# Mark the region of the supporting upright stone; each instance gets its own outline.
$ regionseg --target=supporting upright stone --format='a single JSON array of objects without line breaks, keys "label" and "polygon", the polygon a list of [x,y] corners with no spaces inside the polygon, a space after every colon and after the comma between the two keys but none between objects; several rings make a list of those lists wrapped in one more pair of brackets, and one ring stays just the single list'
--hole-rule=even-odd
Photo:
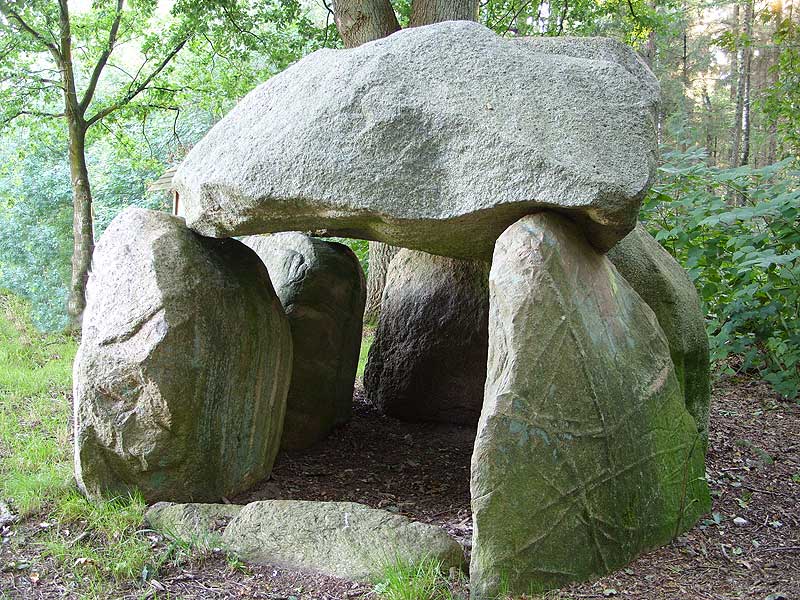
[{"label": "supporting upright stone", "polygon": [[365,283],[362,269],[356,255],[345,245],[293,232],[264,236],[250,236],[242,241],[255,250],[266,266],[275,289],[288,317],[292,335],[294,353],[291,385],[288,394],[286,415],[281,447],[289,449],[307,448],[324,438],[334,426],[349,420],[352,410],[353,390],[359,358],[365,300]]},{"label": "supporting upright stone", "polygon": [[490,278],[489,356],[485,398],[472,460],[471,488],[474,528],[470,589],[476,599],[493,598],[503,582],[514,592],[527,592],[600,575],[627,563],[642,551],[664,543],[691,526],[710,506],[703,461],[702,441],[684,403],[664,335],[652,311],[617,272],[610,261],[591,247],[572,221],[551,212],[527,216],[508,228],[496,242]]},{"label": "supporting upright stone", "polygon": [[75,472],[80,489],[89,496],[124,495],[138,489],[147,501],[215,501],[246,489],[269,474],[279,446],[291,369],[291,340],[287,319],[271,285],[266,269],[253,251],[234,239],[218,240],[201,237],[185,227],[183,220],[160,212],[128,208],[112,222],[97,245],[88,286],[83,335],[74,366]]},{"label": "supporting upright stone", "polygon": [[474,425],[478,420],[483,399],[488,341],[488,262],[453,259],[405,249],[398,252],[389,266],[381,309],[379,324],[365,373],[365,391],[368,398],[391,416],[410,421],[434,421]]},{"label": "supporting upright stone", "polygon": [[643,225],[638,224],[635,230],[608,252],[608,256],[619,272],[654,312],[667,338],[677,377],[684,395],[687,409],[694,419],[705,445],[707,445],[709,408],[711,390],[709,344],[700,300],[694,285],[679,263],[649,234]]}]

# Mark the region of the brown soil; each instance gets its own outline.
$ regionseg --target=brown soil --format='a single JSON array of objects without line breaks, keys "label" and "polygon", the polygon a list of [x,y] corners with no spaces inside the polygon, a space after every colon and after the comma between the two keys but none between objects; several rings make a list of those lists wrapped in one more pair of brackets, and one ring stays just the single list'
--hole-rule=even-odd
[{"label": "brown soil", "polygon": [[[572,587],[553,598],[602,597],[605,590],[632,598],[662,599],[685,598],[700,600],[747,599],[800,600],[800,509],[797,502],[800,489],[800,408],[797,404],[778,401],[765,382],[728,380],[717,385],[713,394],[707,472],[714,502],[712,514],[671,544],[641,557],[626,568],[596,582]],[[745,518],[746,524],[735,525],[735,517]]]},{"label": "brown soil", "polygon": [[407,423],[383,415],[365,401],[362,390],[356,389],[353,418],[346,424],[333,432],[325,442],[307,451],[281,453],[276,462],[271,479],[250,492],[231,500],[238,504],[269,498],[357,502],[404,515],[416,520],[443,526],[468,549],[472,533],[469,486],[469,464],[476,431],[474,427],[426,423]]},{"label": "brown soil", "polygon": [[[721,382],[714,393],[707,471],[714,498],[714,513],[672,544],[642,556],[626,568],[600,580],[548,594],[549,599],[621,597],[660,600],[683,598],[702,600],[745,599],[800,600],[800,511],[797,500],[800,489],[800,406],[778,401],[765,383],[739,379]],[[304,453],[287,453],[279,456],[272,479],[249,493],[230,500],[237,502],[276,497],[321,500],[349,500],[394,511],[418,520],[441,525],[469,548],[471,533],[468,482],[469,465],[474,429],[464,427],[403,423],[381,415],[358,395],[354,417],[320,446]],[[206,557],[168,568],[157,576],[157,583],[121,588],[115,598],[167,597],[174,598],[257,598],[277,600],[372,598],[371,586],[268,567],[232,568],[218,552]],[[31,538],[22,558],[35,566],[41,577],[35,586],[29,578],[30,570],[0,572],[0,588],[9,598],[71,598],[69,575],[38,556],[35,518],[17,526],[17,534]],[[455,585],[455,598],[464,598],[463,585]],[[747,522],[735,525],[736,516]]]}]

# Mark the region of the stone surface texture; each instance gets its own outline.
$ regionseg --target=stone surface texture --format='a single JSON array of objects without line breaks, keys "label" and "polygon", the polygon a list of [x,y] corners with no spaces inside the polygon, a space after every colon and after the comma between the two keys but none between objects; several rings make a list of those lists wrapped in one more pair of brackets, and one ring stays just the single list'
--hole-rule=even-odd
[{"label": "stone surface texture", "polygon": [[280,442],[291,367],[291,340],[288,322],[263,265],[254,252],[238,241],[204,238],[186,228],[182,219],[158,212],[129,207],[113,220],[97,245],[88,287],[82,339],[74,365],[75,471],[80,490],[92,497],[102,494],[124,495],[138,488],[147,501],[212,501],[244,490],[269,474]]},{"label": "stone surface texture", "polygon": [[294,230],[326,230],[332,235],[364,238],[452,257],[490,259],[495,240],[507,226],[541,206],[571,214],[598,249],[607,250],[634,228],[640,201],[647,190],[656,164],[655,108],[660,94],[656,78],[630,48],[606,38],[509,41],[476,23],[451,21],[402,31],[350,50],[318,50],[252,91],[194,147],[176,173],[175,182],[190,228],[214,237]]},{"label": "stone surface texture", "polygon": [[619,272],[654,312],[667,338],[677,377],[684,395],[687,409],[694,419],[705,445],[707,445],[709,408],[711,390],[709,345],[704,316],[697,291],[688,275],[680,265],[647,231],[643,225],[639,225],[607,254]]},{"label": "stone surface texture", "polygon": [[388,269],[378,326],[365,372],[364,381],[366,397],[390,416],[411,421],[434,421],[473,425],[477,423],[483,401],[488,343],[488,284],[489,262],[448,258],[403,248],[393,259]]},{"label": "stone surface texture", "polygon": [[195,545],[218,546],[222,545],[222,535],[225,529],[232,519],[239,514],[243,507],[239,505],[227,504],[203,504],[195,503],[177,504],[166,502],[159,502],[150,507],[145,514],[145,520],[150,527],[170,537],[191,543]]},{"label": "stone surface texture", "polygon": [[386,566],[399,562],[413,564],[426,559],[440,560],[445,573],[451,567],[461,568],[465,565],[462,547],[440,527],[411,521],[405,517],[359,504],[346,502],[321,502],[286,500],[267,500],[248,504],[230,523],[224,533],[223,540],[240,558],[254,562],[322,573],[327,575],[356,580],[373,580],[382,574]]},{"label": "stone surface texture", "polygon": [[472,598],[492,598],[504,581],[513,592],[522,593],[603,574],[624,565],[642,551],[663,544],[691,526],[711,505],[704,474],[702,443],[693,420],[686,409],[670,357],[667,341],[652,311],[617,272],[612,263],[591,246],[574,223],[552,212],[527,216],[507,229],[497,241],[490,276],[489,356],[485,398],[472,459],[471,487],[474,533],[470,570]]},{"label": "stone surface texture", "polygon": [[358,365],[366,291],[364,275],[357,257],[348,246],[293,232],[264,236],[250,236],[241,240],[257,253],[267,267],[272,283],[288,317],[293,340],[293,365],[281,446],[288,449],[308,448],[325,437],[334,426],[348,420],[352,410],[353,389]]}]

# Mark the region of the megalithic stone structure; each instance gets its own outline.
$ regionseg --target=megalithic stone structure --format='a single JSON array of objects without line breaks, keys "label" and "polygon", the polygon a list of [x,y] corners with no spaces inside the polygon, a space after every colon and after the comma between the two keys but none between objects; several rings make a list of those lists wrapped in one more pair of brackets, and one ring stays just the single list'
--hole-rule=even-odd
[{"label": "megalithic stone structure", "polygon": [[[330,288],[306,298],[287,281],[311,272],[315,258],[299,248],[311,238],[289,234],[298,244],[270,268],[294,327],[292,331],[263,264],[251,250],[228,236],[297,231],[373,240],[430,254],[398,271],[396,319],[376,348],[367,386],[396,414],[423,414],[414,394],[439,393],[426,371],[405,357],[436,356],[445,336],[458,337],[459,318],[450,319],[457,260],[492,262],[488,280],[488,333],[452,344],[476,366],[449,386],[467,386],[423,418],[440,418],[442,405],[475,419],[480,379],[486,379],[470,475],[474,531],[470,571],[472,598],[489,599],[502,588],[522,594],[607,573],[689,528],[710,505],[704,470],[708,380],[701,317],[683,274],[650,237],[633,227],[656,168],[655,112],[660,92],[656,78],[630,48],[607,39],[504,39],[475,22],[448,22],[406,30],[353,49],[316,51],[250,93],[194,147],[174,177],[187,222],[146,211],[125,211],[111,226],[99,243],[75,374],[77,480],[87,494],[140,489],[148,500],[212,500],[239,491],[269,474],[283,426],[294,344],[298,352],[290,431],[304,444],[312,443],[347,412],[355,343],[316,339],[321,329],[298,327],[297,310],[312,312],[335,296],[344,312],[328,312],[326,318],[345,321],[358,313],[359,285],[336,296],[337,265],[322,266],[313,279]],[[316,381],[337,389],[323,419]],[[439,278],[430,297],[413,292],[414,275],[421,281]],[[330,321],[323,330],[332,338],[351,339]],[[342,377],[321,374],[338,360]],[[489,349],[485,370],[474,356]],[[314,352],[341,355],[318,363]]]}]

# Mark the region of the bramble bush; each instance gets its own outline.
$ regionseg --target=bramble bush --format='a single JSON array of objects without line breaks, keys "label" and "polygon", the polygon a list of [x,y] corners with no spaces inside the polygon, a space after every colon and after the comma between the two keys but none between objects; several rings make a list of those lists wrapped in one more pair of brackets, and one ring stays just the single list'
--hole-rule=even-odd
[{"label": "bramble bush", "polygon": [[[663,165],[659,170],[658,180],[643,204],[642,218],[650,231],[687,270],[698,289],[705,309],[713,361],[722,373],[756,372],[771,384],[776,392],[788,398],[797,398],[800,387],[800,169],[791,159],[760,168],[720,168],[707,165],[705,150],[691,150],[686,152],[668,151],[662,153]],[[740,357],[740,361],[726,360],[733,356]]]}]

